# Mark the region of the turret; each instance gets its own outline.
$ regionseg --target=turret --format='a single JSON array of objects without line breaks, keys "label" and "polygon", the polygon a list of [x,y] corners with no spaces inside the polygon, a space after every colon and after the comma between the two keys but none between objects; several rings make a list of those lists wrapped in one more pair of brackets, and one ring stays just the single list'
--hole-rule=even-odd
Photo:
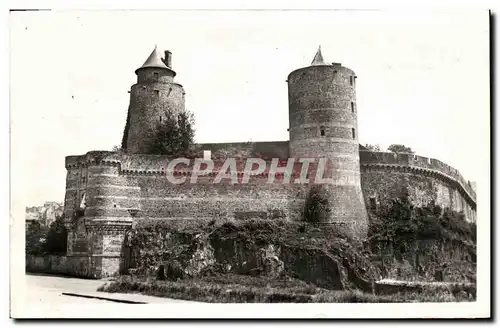
[{"label": "turret", "polygon": [[328,196],[328,203],[331,210],[326,223],[336,224],[350,235],[363,238],[367,232],[367,214],[361,188],[358,135],[357,131],[356,78],[355,72],[339,63],[325,64],[320,47],[310,66],[298,69],[290,73],[288,77],[289,111],[290,153],[292,157],[297,158],[310,157],[325,158],[327,162],[325,178],[329,178],[331,182],[323,186]]},{"label": "turret", "polygon": [[185,110],[185,93],[182,85],[174,82],[174,78],[177,74],[172,68],[172,55],[170,51],[165,51],[163,59],[155,46],[153,51],[141,67],[138,68],[135,72],[137,76],[137,83],[132,86],[130,92],[130,103],[127,117],[127,121],[122,142],[122,148],[126,149],[128,153],[147,153],[152,139],[154,138],[160,123],[165,119],[166,115],[176,115]]}]

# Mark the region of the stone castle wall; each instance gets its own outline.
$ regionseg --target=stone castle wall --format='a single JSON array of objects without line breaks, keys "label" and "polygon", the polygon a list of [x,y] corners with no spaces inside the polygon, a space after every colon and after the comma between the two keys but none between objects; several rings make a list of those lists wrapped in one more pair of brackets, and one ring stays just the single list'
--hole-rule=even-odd
[{"label": "stone castle wall", "polygon": [[462,211],[468,221],[476,221],[476,195],[472,187],[460,174],[457,170],[435,159],[409,154],[399,154],[379,152],[360,151],[362,186],[366,204],[370,208],[385,204],[405,193],[409,195],[411,202],[417,206],[423,206],[432,202],[444,208],[449,208],[458,212]]},{"label": "stone castle wall", "polygon": [[167,219],[172,218],[192,218],[239,217],[243,218],[258,217],[287,217],[298,220],[298,212],[303,206],[306,190],[305,185],[294,185],[292,193],[289,186],[279,183],[268,184],[266,175],[252,176],[248,184],[239,184],[232,185],[228,182],[213,185],[213,176],[199,177],[196,184],[190,183],[188,175],[178,174],[175,178],[186,178],[186,183],[175,185],[168,181],[165,172],[168,161],[164,156],[130,155],[116,156],[112,153],[108,153],[109,157],[94,161],[92,156],[67,158],[68,176],[73,177],[83,176],[87,183],[78,185],[77,179],[68,180],[68,186],[66,194],[66,213],[67,217],[78,207],[84,194],[86,198],[85,218],[90,219],[105,218],[126,219],[133,214],[138,218],[142,217]]},{"label": "stone castle wall", "polygon": [[28,255],[26,258],[25,268],[26,266],[26,272],[31,272],[57,274],[67,275],[75,277],[96,278],[98,279],[106,277],[116,276],[119,271],[120,258],[115,258],[88,256],[60,256],[52,255],[38,256]]},{"label": "stone castle wall", "polygon": [[[283,184],[278,176],[276,183],[268,183],[267,171],[260,175],[251,177],[248,184],[240,183],[232,184],[227,179],[225,183],[213,184],[214,174],[199,178],[196,184],[189,183],[190,171],[187,167],[178,166],[174,178],[186,178],[187,182],[176,186],[168,181],[165,171],[170,160],[167,156],[130,154],[96,151],[80,156],[70,156],[66,158],[67,177],[65,203],[65,218],[68,229],[68,258],[86,258],[91,263],[97,263],[91,277],[104,277],[120,271],[123,259],[123,239],[126,231],[134,222],[143,218],[172,219],[207,219],[222,218],[245,219],[256,218],[301,220],[309,186],[305,184]],[[458,211],[463,211],[469,221],[476,220],[476,205],[474,192],[456,170],[438,161],[408,154],[362,152],[360,154],[361,164],[361,187],[367,207],[378,206],[407,192],[415,205],[424,205],[433,201],[437,204]],[[285,141],[261,145],[248,143],[233,144],[226,149],[220,144],[210,144],[200,145],[201,149],[210,148],[219,159],[215,161],[216,170],[226,158],[235,156],[238,151],[246,149],[244,156],[268,156],[287,153],[279,148],[286,145]],[[238,173],[237,181],[241,182],[242,175]],[[241,171],[243,158],[238,164]],[[334,192],[331,197],[339,197]],[[333,222],[342,228],[341,223]]]},{"label": "stone castle wall", "polygon": [[[128,155],[109,152],[92,152],[82,156],[72,156],[67,158],[67,166],[68,172],[65,205],[65,217],[69,219],[80,205],[85,195],[85,220],[110,218],[121,220],[144,217],[157,218],[202,218],[225,217],[263,217],[284,216],[292,220],[300,219],[307,192],[308,186],[303,184],[283,184],[278,177],[276,182],[269,184],[267,175],[252,176],[247,184],[231,184],[228,179],[218,184],[213,184],[214,176],[199,177],[196,184],[190,183],[189,170],[181,167],[175,177],[187,179],[185,183],[174,185],[168,181],[165,172],[168,162],[167,157],[152,155]],[[417,163],[425,162],[421,157],[413,159],[412,155],[398,154],[396,160],[394,154],[384,153],[361,152],[361,184],[367,207],[371,206],[374,198],[377,205],[398,196],[407,190],[415,204],[424,205],[434,201],[439,205],[464,212],[469,220],[475,219],[475,194],[469,194],[470,190],[466,190],[459,181],[439,170],[442,165],[428,168],[402,164],[412,159]],[[79,225],[75,224],[75,238],[77,239]],[[378,155],[379,161],[373,160]],[[236,178],[241,182],[241,175]]]}]

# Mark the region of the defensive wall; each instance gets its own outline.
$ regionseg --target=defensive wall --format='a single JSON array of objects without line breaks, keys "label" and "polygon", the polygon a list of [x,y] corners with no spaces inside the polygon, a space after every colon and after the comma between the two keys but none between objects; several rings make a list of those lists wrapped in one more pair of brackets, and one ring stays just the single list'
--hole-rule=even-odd
[{"label": "defensive wall", "polygon": [[[169,161],[168,157],[156,155],[132,155],[108,152],[90,152],[83,156],[69,156],[66,160],[66,167],[68,171],[65,204],[65,217],[71,217],[80,204],[85,193],[85,217],[103,217],[130,218],[130,211],[135,211],[136,217],[156,217],[160,218],[185,217],[211,217],[239,212],[281,211],[291,218],[297,218],[296,210],[303,205],[307,189],[305,185],[287,184],[280,183],[281,176],[276,176],[276,183],[268,184],[268,172],[255,176],[251,176],[248,184],[241,183],[242,174],[245,158],[237,161],[239,170],[238,183],[234,184],[226,179],[218,184],[213,184],[214,174],[199,177],[196,184],[189,183],[190,169],[178,164],[174,177],[186,177],[186,183],[174,185],[167,180],[165,171]],[[417,204],[424,205],[434,200],[437,204],[459,211],[463,210],[469,220],[473,218],[476,208],[475,193],[469,183],[465,181],[457,170],[437,160],[415,155],[360,151],[362,187],[368,207],[373,203],[372,197],[376,197],[377,203],[392,199],[404,190],[408,190],[411,197]],[[258,149],[259,145],[249,143],[248,150],[243,156],[252,156],[287,155],[284,151],[272,147],[274,154],[266,153],[256,154],[252,149]],[[226,149],[226,154],[215,161],[215,173],[226,158],[236,155]],[[240,146],[233,149],[241,150]]]},{"label": "defensive wall", "polygon": [[[196,184],[190,183],[190,168],[178,165],[173,173],[175,178],[185,178],[187,182],[173,185],[167,178],[167,165],[172,158],[159,155],[143,155],[101,151],[93,151],[81,156],[67,156],[66,161],[67,172],[65,204],[65,218],[68,229],[68,257],[87,258],[96,267],[92,274],[96,277],[108,276],[120,271],[123,241],[126,230],[139,218],[176,219],[209,219],[224,217],[238,219],[261,218],[286,218],[290,220],[301,220],[309,185],[281,183],[285,176],[277,174],[275,183],[268,183],[269,171],[250,177],[248,183],[241,183],[242,173],[246,157],[261,157],[269,164],[270,157],[286,159],[286,142],[264,143],[236,143],[226,147],[221,144],[207,144],[199,145],[202,150],[211,149],[215,164],[214,173],[199,177]],[[468,221],[476,220],[475,192],[458,171],[439,161],[409,154],[400,154],[360,151],[361,183],[366,205],[370,209],[407,192],[414,203],[424,205],[433,201],[439,205],[464,212]],[[234,156],[239,169],[237,175],[214,185],[214,176],[225,160]],[[295,169],[291,179],[296,179],[301,169]],[[350,179],[345,174],[339,179]],[[350,181],[337,181],[338,185]],[[238,183],[232,183],[232,178],[237,179]]]},{"label": "defensive wall", "polygon": [[476,221],[476,194],[470,183],[462,177],[459,171],[436,159],[411,154],[382,152],[360,151],[361,183],[366,203],[368,208],[376,207],[407,192],[413,204],[423,206],[432,202],[444,208],[449,208],[458,212],[462,211],[468,221]]}]

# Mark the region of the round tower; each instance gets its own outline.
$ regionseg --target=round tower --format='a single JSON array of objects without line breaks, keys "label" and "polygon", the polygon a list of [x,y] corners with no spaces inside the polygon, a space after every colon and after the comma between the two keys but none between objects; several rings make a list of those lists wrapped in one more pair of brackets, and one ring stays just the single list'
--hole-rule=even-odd
[{"label": "round tower", "polygon": [[182,85],[174,82],[174,78],[177,73],[172,69],[171,60],[171,51],[165,51],[163,59],[156,47],[141,67],[136,70],[137,79],[137,83],[131,87],[130,96],[130,103],[127,117],[127,121],[122,142],[122,148],[126,149],[129,153],[147,153],[151,140],[154,136],[158,126],[165,119],[166,115],[176,115],[185,110],[185,93]]},{"label": "round tower", "polygon": [[327,183],[321,186],[326,193],[328,200],[329,214],[324,223],[332,223],[338,225],[339,229],[352,236],[364,238],[366,236],[368,223],[367,213],[362,194],[360,178],[359,145],[357,127],[356,88],[356,77],[354,71],[338,63],[326,64],[319,48],[310,66],[298,69],[290,73],[288,77],[289,111],[290,155],[295,158],[326,158],[326,165],[324,178],[329,179]]}]

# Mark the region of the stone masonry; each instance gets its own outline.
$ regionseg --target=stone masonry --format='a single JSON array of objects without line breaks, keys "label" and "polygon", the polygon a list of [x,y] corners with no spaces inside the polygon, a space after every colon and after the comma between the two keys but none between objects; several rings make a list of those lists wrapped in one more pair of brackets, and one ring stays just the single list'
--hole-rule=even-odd
[{"label": "stone masonry", "polygon": [[[301,220],[305,202],[310,186],[303,184],[266,183],[269,172],[251,177],[249,183],[226,183],[213,184],[213,176],[200,177],[197,184],[189,183],[190,167],[175,166],[174,176],[187,178],[185,183],[173,185],[166,178],[166,167],[172,159],[167,156],[144,154],[154,129],[165,115],[173,115],[184,110],[184,88],[172,80],[176,74],[172,69],[170,51],[162,59],[156,48],[142,66],[136,70],[138,81],[131,89],[130,102],[122,146],[126,152],[91,151],[84,155],[66,157],[67,178],[64,213],[67,227],[69,231],[67,256],[74,262],[90,263],[89,277],[102,277],[119,274],[123,261],[122,248],[125,232],[140,218],[175,219],[207,219],[222,218],[243,219],[255,218]],[[269,163],[272,158],[283,159],[305,157],[328,158],[327,173],[334,183],[326,186],[331,207],[327,223],[336,225],[347,234],[363,239],[366,235],[368,223],[367,212],[403,193],[407,193],[415,204],[424,205],[432,202],[464,213],[467,220],[476,220],[476,198],[473,186],[462,177],[458,171],[437,160],[410,154],[399,154],[367,151],[358,144],[356,95],[356,76],[353,71],[337,63],[326,64],[319,49],[310,66],[295,70],[288,76],[290,141],[197,144],[200,159],[205,151],[209,151],[217,166],[227,158],[235,158],[239,166],[248,158],[260,157]]]}]

